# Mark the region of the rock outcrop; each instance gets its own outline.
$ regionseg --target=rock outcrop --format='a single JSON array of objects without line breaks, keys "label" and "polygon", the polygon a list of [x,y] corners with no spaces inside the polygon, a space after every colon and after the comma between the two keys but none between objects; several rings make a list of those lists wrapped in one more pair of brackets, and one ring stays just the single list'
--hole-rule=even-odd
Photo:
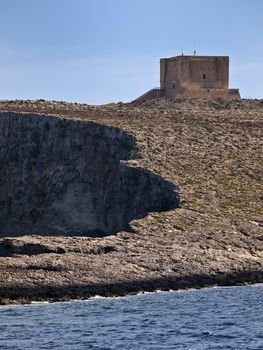
[{"label": "rock outcrop", "polygon": [[[1,115],[0,121],[1,185],[1,206],[0,215],[2,227],[0,241],[0,303],[27,302],[34,300],[65,300],[99,295],[110,296],[147,291],[176,289],[217,285],[263,282],[263,226],[262,205],[263,161],[262,156],[263,100],[246,100],[230,101],[214,100],[172,101],[161,99],[127,104],[119,103],[100,106],[52,101],[0,101],[0,111],[11,113]],[[86,197],[83,178],[87,182],[92,179],[94,186],[88,187],[91,198],[97,199],[96,208],[102,208],[106,202],[109,214],[97,217],[96,234],[104,234],[129,224],[133,233],[124,231],[102,237],[70,236],[74,219],[70,215],[83,214],[76,222],[80,235],[84,218],[84,206],[92,211],[91,203]],[[167,204],[177,203],[177,197],[173,190],[176,183],[180,197],[180,207],[173,210],[150,213],[141,219],[128,222],[132,218],[152,210],[168,209]],[[14,237],[20,233],[17,212],[26,212],[22,233],[31,234]],[[50,229],[45,226],[46,222],[52,223],[55,235],[43,235]],[[103,152],[103,159],[97,159],[96,148]],[[30,214],[39,208],[43,209],[36,218]],[[101,188],[100,182],[107,181],[111,184]],[[125,208],[116,215],[115,208]],[[24,115],[24,113],[38,114],[43,116]],[[45,176],[50,177],[51,182],[46,182]],[[40,150],[35,149],[37,144],[41,145]],[[61,222],[62,216],[65,220],[64,227]],[[50,128],[44,126],[47,120]],[[106,168],[111,170],[107,175]]]},{"label": "rock outcrop", "polygon": [[145,169],[131,166],[122,162],[135,158],[138,154],[135,137],[117,128],[97,124],[93,122],[67,119],[42,115],[11,113],[0,113],[0,236],[11,236],[36,233],[42,235],[52,235],[56,234],[71,235],[102,236],[129,229],[129,224],[131,220],[144,217],[150,211],[162,211],[177,207],[180,200],[174,191],[174,185],[161,177]]}]

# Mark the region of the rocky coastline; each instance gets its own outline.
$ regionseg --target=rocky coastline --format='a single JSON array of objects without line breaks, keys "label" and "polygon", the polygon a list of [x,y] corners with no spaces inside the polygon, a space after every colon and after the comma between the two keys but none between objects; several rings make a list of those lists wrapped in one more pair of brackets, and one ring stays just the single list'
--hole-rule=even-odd
[{"label": "rocky coastline", "polygon": [[34,301],[57,301],[88,298],[96,295],[117,296],[147,291],[208,287],[216,285],[232,285],[263,282],[263,194],[262,185],[263,163],[262,154],[263,100],[211,101],[192,100],[176,101],[160,99],[130,103],[116,103],[100,106],[52,101],[0,101],[0,122],[1,126],[0,147],[0,304],[23,303]]}]

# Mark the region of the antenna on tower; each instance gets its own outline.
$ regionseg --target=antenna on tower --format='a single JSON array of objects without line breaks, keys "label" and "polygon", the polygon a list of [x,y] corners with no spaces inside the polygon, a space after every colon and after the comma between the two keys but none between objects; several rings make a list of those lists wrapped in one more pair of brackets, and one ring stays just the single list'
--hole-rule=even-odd
[{"label": "antenna on tower", "polygon": [[181,44],[181,55],[185,55],[183,53],[183,46]]},{"label": "antenna on tower", "polygon": [[196,55],[196,41],[194,39],[194,55]]}]

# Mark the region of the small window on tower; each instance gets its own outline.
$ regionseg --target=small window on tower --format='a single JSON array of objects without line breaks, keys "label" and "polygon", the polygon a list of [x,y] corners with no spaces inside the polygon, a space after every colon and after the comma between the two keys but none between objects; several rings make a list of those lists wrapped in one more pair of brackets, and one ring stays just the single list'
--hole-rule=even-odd
[{"label": "small window on tower", "polygon": [[205,81],[206,77],[206,74],[203,74],[203,78]]}]

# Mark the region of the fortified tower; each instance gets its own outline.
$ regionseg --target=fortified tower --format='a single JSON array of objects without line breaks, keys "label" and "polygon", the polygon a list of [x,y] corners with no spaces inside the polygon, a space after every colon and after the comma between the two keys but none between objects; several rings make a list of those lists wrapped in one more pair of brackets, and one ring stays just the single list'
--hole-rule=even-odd
[{"label": "fortified tower", "polygon": [[189,56],[181,55],[174,57],[160,59],[160,88],[153,89],[138,98],[140,100],[163,97],[171,98],[175,99],[180,98],[212,98],[235,99],[240,98],[239,91],[238,89],[229,89],[229,56]]}]

